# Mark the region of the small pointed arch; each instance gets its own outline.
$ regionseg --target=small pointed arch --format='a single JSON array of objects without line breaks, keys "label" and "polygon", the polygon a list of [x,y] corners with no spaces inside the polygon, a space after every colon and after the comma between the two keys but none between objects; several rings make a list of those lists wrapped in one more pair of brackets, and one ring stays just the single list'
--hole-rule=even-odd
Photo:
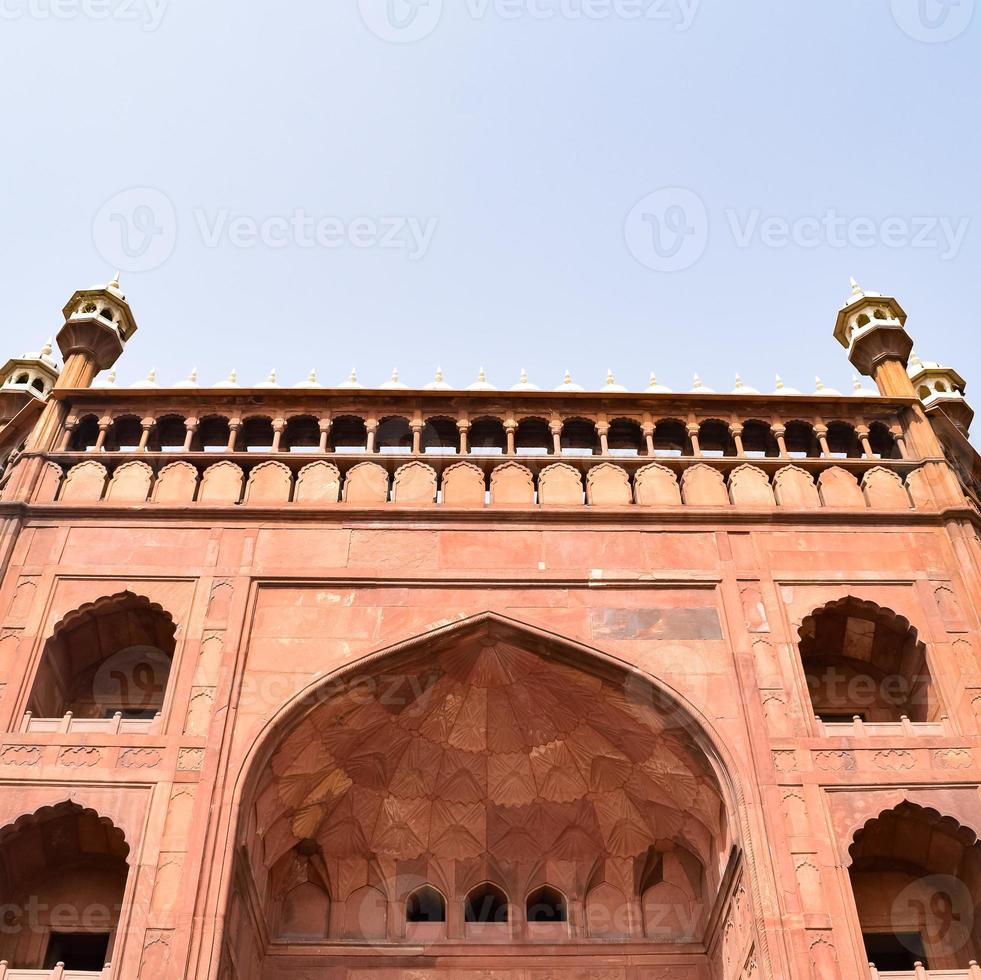
[{"label": "small pointed arch", "polygon": [[0,830],[0,883],[6,910],[58,909],[56,921],[45,915],[20,915],[6,918],[0,941],[0,959],[28,970],[49,970],[53,962],[63,962],[66,970],[92,970],[94,976],[111,958],[128,876],[130,848],[122,831],[106,818],[69,800],[24,815]]},{"label": "small pointed arch", "polygon": [[111,718],[117,712],[128,718],[151,718],[161,711],[169,680],[176,643],[177,626],[171,615],[148,598],[127,591],[86,604],[69,613],[56,625],[43,649],[27,707],[36,718],[60,718],[70,711],[76,718]]},{"label": "small pointed arch", "polygon": [[505,923],[509,921],[509,901],[504,889],[489,881],[485,881],[471,888],[464,899],[464,922],[469,923]]},{"label": "small pointed arch", "polygon": [[728,423],[720,419],[708,419],[701,422],[699,426],[699,451],[702,456],[719,458],[724,457],[733,457],[737,455],[735,442]]},{"label": "small pointed arch", "polygon": [[187,437],[187,428],[186,419],[183,415],[170,413],[163,416],[156,420],[148,441],[148,447],[151,451],[172,452],[178,452],[183,451]]},{"label": "small pointed arch", "polygon": [[563,420],[560,442],[561,450],[564,455],[573,455],[582,456],[597,455],[601,453],[601,445],[594,420],[581,417],[574,417]]},{"label": "small pointed arch", "polygon": [[70,469],[61,485],[59,496],[59,502],[96,502],[102,499],[106,484],[108,472],[103,464],[94,459],[89,459],[77,464]]},{"label": "small pointed arch", "polygon": [[82,417],[72,432],[68,445],[69,451],[80,452],[88,452],[94,450],[99,437],[99,418],[95,415],[91,414]]},{"label": "small pointed arch", "polygon": [[759,419],[750,419],[743,424],[742,439],[744,451],[744,455],[750,458],[777,458],[781,455],[779,445],[773,433],[771,424]]},{"label": "small pointed arch", "polygon": [[425,420],[421,434],[420,445],[421,450],[424,454],[437,455],[454,455],[458,452],[460,441],[460,435],[456,420],[447,416],[431,416]]},{"label": "small pointed arch", "polygon": [[676,473],[660,463],[651,463],[637,471],[634,480],[634,500],[639,506],[678,506],[682,505],[681,491]]},{"label": "small pointed arch", "polygon": [[286,421],[280,444],[281,452],[300,453],[314,453],[319,451],[321,434],[319,418],[309,414],[291,415]]},{"label": "small pointed arch", "polygon": [[114,417],[105,439],[105,447],[107,451],[132,452],[137,450],[141,442],[143,431],[140,417],[133,415],[126,415]]},{"label": "small pointed arch", "polygon": [[26,386],[29,382],[29,377],[28,373],[24,372],[16,376],[13,383],[17,385],[22,385]]},{"label": "small pointed arch", "polygon": [[855,428],[851,423],[839,419],[829,422],[827,440],[831,458],[854,459],[860,459],[863,455],[863,450]]},{"label": "small pointed arch", "polygon": [[329,435],[329,445],[332,452],[337,453],[366,453],[368,438],[367,427],[364,419],[360,417],[351,415],[343,415],[333,419]]},{"label": "small pointed arch", "polygon": [[554,440],[552,436],[548,421],[542,417],[530,416],[519,419],[515,437],[515,449],[517,455],[552,455],[554,451]]},{"label": "small pointed arch", "polygon": [[692,456],[692,448],[685,423],[677,418],[658,419],[655,425],[653,438],[655,451],[655,455],[665,457]]},{"label": "small pointed arch", "polygon": [[607,440],[610,455],[630,457],[647,455],[647,447],[640,423],[636,419],[618,417],[611,420]]},{"label": "small pointed arch", "polygon": [[384,454],[410,454],[413,446],[413,436],[409,420],[403,416],[394,415],[384,417],[379,421],[375,441],[375,451]]},{"label": "small pointed arch", "polygon": [[46,391],[45,381],[41,378],[37,376],[31,383],[31,387],[38,392],[42,394]]},{"label": "small pointed arch", "polygon": [[197,430],[192,437],[191,449],[196,452],[215,453],[228,451],[231,438],[229,422],[227,417],[216,415],[207,415],[200,420]]},{"label": "small pointed arch", "polygon": [[785,441],[788,456],[792,458],[819,458],[821,454],[821,448],[815,432],[813,423],[806,420],[797,419],[786,422]]},{"label": "small pointed arch", "polygon": [[868,440],[874,457],[885,460],[901,458],[901,453],[895,437],[887,424],[881,421],[874,421],[869,427],[869,433]]},{"label": "small pointed arch", "polygon": [[503,423],[500,418],[485,416],[474,419],[469,430],[468,441],[470,455],[501,455],[507,453],[507,437]]},{"label": "small pointed arch", "polygon": [[525,905],[526,921],[530,923],[564,923],[568,921],[568,905],[565,895],[558,889],[548,884],[544,884],[532,890],[526,898]]},{"label": "small pointed arch", "polygon": [[240,452],[271,452],[275,437],[272,418],[262,415],[256,415],[244,419],[236,441],[236,450]]},{"label": "small pointed arch", "polygon": [[446,921],[446,900],[442,892],[432,885],[427,883],[418,888],[410,894],[406,900],[406,921],[410,923],[442,923]]}]

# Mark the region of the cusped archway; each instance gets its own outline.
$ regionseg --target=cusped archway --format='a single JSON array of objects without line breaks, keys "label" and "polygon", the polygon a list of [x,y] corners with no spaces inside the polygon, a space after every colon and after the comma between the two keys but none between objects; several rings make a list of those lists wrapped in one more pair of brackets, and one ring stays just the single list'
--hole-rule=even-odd
[{"label": "cusped archway", "polygon": [[[629,946],[642,945],[647,956],[684,947],[695,969],[711,970],[707,955],[726,895],[722,885],[741,859],[728,779],[705,732],[673,696],[608,658],[489,614],[372,656],[306,694],[270,729],[243,785],[225,956],[230,965],[246,949],[280,963],[292,944],[320,945],[322,961],[307,951],[303,962],[327,968],[342,946],[346,958],[380,943],[403,942],[420,886],[444,896],[446,916],[435,941],[458,945],[462,956],[475,925],[468,915],[474,891],[490,884],[507,898],[508,916],[479,930],[482,939],[513,949],[536,940],[524,898],[530,895],[562,895],[561,936],[580,944],[598,943],[596,956],[630,955]],[[662,936],[645,925],[644,893],[663,879],[686,893],[687,933]],[[276,929],[288,904],[290,921],[325,923],[323,935],[300,938]],[[316,913],[309,916],[296,906],[303,894],[315,901]],[[263,910],[259,925],[242,911],[248,903]],[[617,908],[605,908],[613,895],[623,900]],[[669,869],[655,881],[649,868]]]}]

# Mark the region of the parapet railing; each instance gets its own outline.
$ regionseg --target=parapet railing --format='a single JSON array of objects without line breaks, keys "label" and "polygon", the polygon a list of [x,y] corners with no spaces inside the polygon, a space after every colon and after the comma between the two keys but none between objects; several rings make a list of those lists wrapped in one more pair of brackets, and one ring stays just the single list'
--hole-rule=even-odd
[{"label": "parapet railing", "polygon": [[20,729],[22,733],[62,733],[85,734],[89,733],[108,734],[155,734],[159,729],[161,715],[158,711],[152,718],[126,719],[120,711],[107,718],[93,718],[75,717],[71,711],[59,718],[46,718],[36,717],[29,710],[24,716]]},{"label": "parapet railing", "polygon": [[107,963],[101,971],[89,971],[67,970],[63,963],[58,963],[55,967],[48,969],[22,969],[9,967],[6,961],[0,961],[0,980],[110,980],[111,972],[111,965]]},{"label": "parapet railing", "polygon": [[819,716],[815,716],[819,732],[826,736],[842,736],[862,738],[867,737],[937,736],[954,735],[955,731],[946,717],[933,722],[913,722],[906,715],[896,722],[867,722],[857,715],[849,722],[827,722]]},{"label": "parapet railing", "polygon": [[873,963],[869,965],[872,980],[916,980],[958,980],[981,980],[981,968],[976,961],[972,960],[967,969],[943,970],[928,970],[920,963],[916,963],[913,970],[905,971],[878,971]]}]

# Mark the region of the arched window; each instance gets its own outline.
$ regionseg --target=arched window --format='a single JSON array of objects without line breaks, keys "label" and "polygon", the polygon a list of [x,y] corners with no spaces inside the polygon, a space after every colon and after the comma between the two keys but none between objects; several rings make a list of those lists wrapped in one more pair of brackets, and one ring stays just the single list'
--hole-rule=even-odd
[{"label": "arched window", "polygon": [[72,434],[69,444],[69,449],[76,452],[93,451],[99,436],[99,422],[97,417],[93,415],[82,417]]},{"label": "arched window", "polygon": [[267,417],[256,416],[244,420],[237,441],[237,450],[248,452],[271,452],[274,440],[274,432],[271,419]]},{"label": "arched window", "polygon": [[469,434],[469,443],[470,453],[474,455],[498,455],[506,453],[507,447],[507,440],[505,430],[501,419],[485,417],[474,420],[471,426]]},{"label": "arched window", "polygon": [[230,426],[227,418],[216,416],[208,416],[201,420],[192,442],[192,450],[200,452],[226,452],[230,441]]},{"label": "arched window", "polygon": [[896,441],[888,426],[881,422],[873,422],[869,428],[869,442],[874,456],[883,459],[897,459],[901,457]]},{"label": "arched window", "polygon": [[561,450],[564,455],[588,456],[601,454],[601,446],[595,424],[592,420],[581,418],[575,418],[564,421],[561,436]]},{"label": "arched window", "polygon": [[14,383],[18,385],[22,385],[26,386],[29,382],[29,375],[26,373],[22,373],[17,376]]},{"label": "arched window", "polygon": [[332,451],[336,453],[365,453],[367,446],[367,429],[364,419],[352,416],[342,416],[333,420],[331,427],[329,443]]},{"label": "arched window", "polygon": [[406,903],[406,920],[410,923],[441,923],[446,921],[446,905],[445,900],[440,892],[431,886],[425,885],[418,889],[409,896]]},{"label": "arched window", "polygon": [[515,436],[515,446],[517,455],[549,455],[553,453],[554,442],[546,419],[535,417],[530,417],[521,420],[518,424]]},{"label": "arched window", "polygon": [[904,716],[915,722],[935,721],[941,716],[941,708],[930,676],[925,647],[907,620],[870,602],[848,598],[824,607],[805,619],[799,631],[799,647],[814,714],[829,723],[851,722],[856,716],[867,722],[897,723]]},{"label": "arched window", "polygon": [[45,645],[28,704],[28,710],[37,718],[60,718],[69,712],[79,718],[110,718],[119,711],[126,718],[153,718],[162,708],[175,647],[176,625],[169,615],[146,599],[127,592],[81,608],[65,618]]},{"label": "arched window", "polygon": [[812,425],[807,422],[796,420],[787,423],[785,437],[788,455],[794,458],[814,458],[820,456],[821,450]]},{"label": "arched window", "polygon": [[909,971],[903,976],[912,976],[915,962],[932,971],[967,971],[970,962],[981,955],[981,928],[976,911],[981,901],[981,848],[974,833],[949,817],[942,817],[937,811],[905,802],[871,820],[856,835],[849,851],[851,862],[849,873],[868,961],[882,971]]},{"label": "arched window", "polygon": [[731,457],[736,455],[736,449],[734,440],[730,432],[728,424],[720,420],[708,420],[701,423],[699,430],[699,448],[702,456],[713,457]]},{"label": "arched window", "polygon": [[405,417],[396,417],[383,418],[378,425],[375,447],[377,452],[388,454],[411,454],[413,443],[413,437],[409,422]]},{"label": "arched window", "polygon": [[502,890],[488,881],[471,890],[466,897],[464,907],[464,917],[466,923],[506,923],[508,919],[508,898]]},{"label": "arched window", "polygon": [[744,453],[748,458],[777,458],[780,454],[779,445],[773,434],[770,424],[760,420],[749,420],[744,423],[742,437]]},{"label": "arched window", "polygon": [[635,456],[646,455],[646,443],[639,423],[629,419],[617,418],[611,422],[607,438],[607,442],[610,455],[619,456]]},{"label": "arched window", "polygon": [[95,977],[110,960],[127,879],[129,849],[122,832],[90,810],[68,801],[40,810],[0,830],[0,892],[5,912],[4,927],[0,932],[0,957],[14,970],[52,970],[60,961],[68,971],[91,971]]},{"label": "arched window", "polygon": [[421,448],[423,453],[438,455],[454,455],[459,449],[459,433],[455,420],[447,417],[434,417],[426,420],[421,433]]},{"label": "arched window", "polygon": [[829,423],[827,439],[831,456],[835,458],[849,458],[856,459],[862,457],[863,452],[854,427],[847,423],[839,421]]},{"label": "arched window", "polygon": [[652,847],[646,856],[640,887],[644,932],[648,938],[663,942],[693,941],[699,933],[704,911],[702,899],[705,870],[700,860],[680,845],[664,854]]},{"label": "arched window", "polygon": [[107,435],[106,444],[106,449],[110,451],[132,452],[137,450],[142,439],[142,429],[141,420],[135,416],[122,416],[114,419]]},{"label": "arched window", "polygon": [[313,453],[319,451],[320,441],[320,433],[319,420],[312,416],[304,415],[290,417],[286,422],[280,445],[281,451],[296,453]]},{"label": "arched window", "polygon": [[32,388],[41,393],[44,393],[45,389],[45,385],[43,379],[39,378],[35,378],[31,385]]},{"label": "arched window", "polygon": [[157,420],[156,424],[152,432],[149,445],[152,450],[167,452],[177,452],[183,450],[187,434],[186,421],[181,415],[167,415]]},{"label": "arched window", "polygon": [[655,454],[659,456],[670,457],[691,455],[691,446],[686,427],[681,421],[674,419],[664,419],[657,422],[655,427],[654,438]]},{"label": "arched window", "polygon": [[566,901],[563,895],[556,889],[545,884],[528,895],[526,902],[526,921],[533,923],[562,923],[567,921],[568,917]]}]

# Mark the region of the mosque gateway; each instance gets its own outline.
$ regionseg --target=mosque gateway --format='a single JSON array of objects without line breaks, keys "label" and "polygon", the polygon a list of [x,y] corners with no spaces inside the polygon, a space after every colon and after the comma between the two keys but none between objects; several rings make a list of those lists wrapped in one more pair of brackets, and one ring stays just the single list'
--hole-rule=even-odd
[{"label": "mosque gateway", "polygon": [[364,386],[353,373],[339,384],[224,381],[118,384],[112,368],[138,327],[118,280],[73,294],[55,341],[0,368],[0,980],[565,980],[800,980],[883,977],[981,980],[981,631],[981,461],[967,438],[973,415],[957,371],[916,356],[900,302],[854,284],[833,329],[860,378],[852,391],[736,388],[628,391],[610,375],[602,387],[539,388],[522,372],[516,385],[427,383]]}]

